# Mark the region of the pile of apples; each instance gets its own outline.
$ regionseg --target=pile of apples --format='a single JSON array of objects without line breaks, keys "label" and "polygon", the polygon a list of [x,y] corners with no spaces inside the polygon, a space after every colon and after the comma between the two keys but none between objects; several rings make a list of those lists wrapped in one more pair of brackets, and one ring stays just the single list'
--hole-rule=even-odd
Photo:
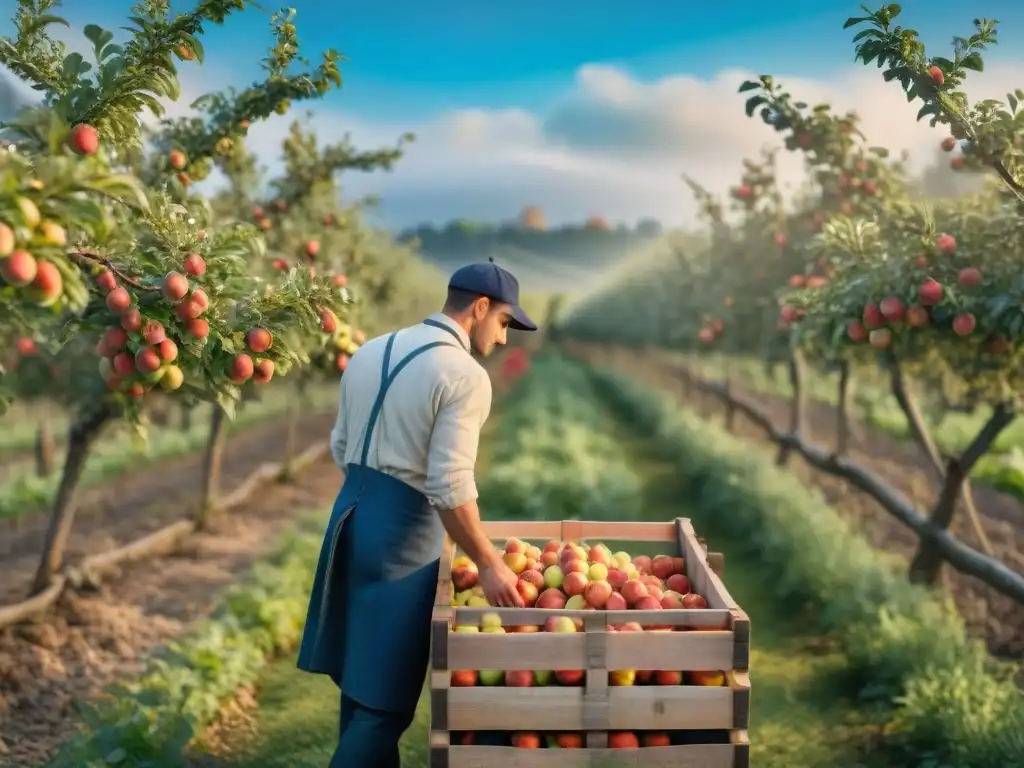
[{"label": "pile of apples", "polygon": [[[518,577],[517,590],[527,607],[560,610],[615,610],[705,609],[709,606],[702,596],[692,592],[683,558],[658,555],[653,558],[643,555],[634,558],[622,551],[613,553],[601,542],[586,548],[574,542],[549,541],[542,549],[517,539],[509,539],[502,554],[506,564]],[[475,563],[467,556],[459,556],[452,563],[453,606],[484,607],[488,604],[477,584],[479,572]],[[516,631],[532,631],[517,626]]]},{"label": "pile of apples", "polygon": [[[632,557],[626,552],[612,553],[604,544],[598,543],[587,549],[573,542],[550,541],[543,549],[512,538],[506,544],[503,559],[519,577],[517,588],[527,607],[558,610],[624,610],[703,609],[709,606],[703,597],[690,591],[689,579],[684,575],[684,558],[661,555]],[[453,687],[486,686],[528,687],[555,684],[563,686],[582,686],[585,679],[585,670],[519,671],[481,670],[457,670],[450,673]],[[609,672],[609,684],[615,686],[652,685],[678,685],[725,686],[726,679],[723,671],[617,670]],[[490,613],[482,615],[480,625],[457,625],[453,632],[490,634],[539,632],[570,633],[583,631],[583,622],[577,618],[553,615],[542,625],[503,626],[499,614]],[[484,607],[488,604],[479,585],[477,566],[465,555],[453,560],[452,578],[455,591],[452,601],[453,606]],[[638,622],[630,621],[608,627],[611,632],[674,631],[672,626],[643,626]]]}]

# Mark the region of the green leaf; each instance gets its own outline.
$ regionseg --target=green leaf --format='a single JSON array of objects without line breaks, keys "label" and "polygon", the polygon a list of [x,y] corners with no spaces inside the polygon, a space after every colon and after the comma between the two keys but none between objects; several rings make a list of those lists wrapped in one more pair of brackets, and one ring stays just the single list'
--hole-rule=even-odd
[{"label": "green leaf", "polygon": [[857,42],[863,39],[870,37],[874,37],[876,38],[881,37],[881,32],[873,28],[869,28],[861,31],[856,35],[853,38],[852,42]]},{"label": "green leaf", "polygon": [[123,49],[121,46],[114,44],[107,44],[100,52],[98,57],[100,61],[104,61],[112,56],[123,54]]},{"label": "green leaf", "polygon": [[1010,108],[1011,112],[1016,113],[1018,105],[1018,99],[1012,94],[1007,94],[1007,102]]},{"label": "green leaf", "polygon": [[105,758],[105,762],[109,765],[117,765],[123,762],[127,757],[127,753],[125,749],[121,748],[117,748],[108,754]]},{"label": "green leaf", "polygon": [[972,52],[965,57],[960,63],[963,68],[978,72],[984,72],[984,64],[980,53],[976,52]]},{"label": "green leaf", "polygon": [[760,89],[762,86],[760,82],[747,80],[743,82],[739,88],[738,92],[742,93],[748,91]]},{"label": "green leaf", "polygon": [[745,107],[745,112],[748,117],[752,116],[757,107],[768,102],[768,100],[763,96],[758,95],[747,100]]},{"label": "green leaf", "polygon": [[62,75],[64,78],[74,82],[78,80],[81,73],[88,70],[90,66],[79,53],[70,53],[64,59],[62,65]]},{"label": "green leaf", "polygon": [[871,17],[849,17],[843,25],[843,29],[847,29],[865,21],[872,21]]},{"label": "green leaf", "polygon": [[82,31],[84,35],[94,46],[98,46],[98,42],[105,33],[105,30],[97,25],[93,24],[87,24]]},{"label": "green leaf", "polygon": [[938,115],[938,104],[931,102],[924,105],[919,111],[916,118],[919,121],[927,115]]},{"label": "green leaf", "polygon": [[196,61],[200,64],[203,63],[205,56],[205,49],[198,37],[191,35],[187,35],[185,39],[186,39],[195,56]]}]

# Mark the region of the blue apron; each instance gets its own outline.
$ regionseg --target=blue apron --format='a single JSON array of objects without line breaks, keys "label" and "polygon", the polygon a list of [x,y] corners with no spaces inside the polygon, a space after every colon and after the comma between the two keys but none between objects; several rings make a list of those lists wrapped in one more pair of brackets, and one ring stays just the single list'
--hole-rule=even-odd
[{"label": "blue apron", "polygon": [[[298,659],[299,670],[330,675],[346,695],[365,707],[393,712],[410,712],[417,706],[429,659],[430,623],[445,532],[439,516],[421,492],[367,464],[372,437],[388,391],[398,375],[414,358],[439,346],[456,346],[447,341],[430,342],[413,350],[389,372],[395,333],[386,342],[380,385],[365,430],[361,461],[347,466],[345,480],[336,501],[322,547]],[[425,324],[442,329],[457,339],[459,349],[465,349],[457,333],[439,322],[426,319]]]}]

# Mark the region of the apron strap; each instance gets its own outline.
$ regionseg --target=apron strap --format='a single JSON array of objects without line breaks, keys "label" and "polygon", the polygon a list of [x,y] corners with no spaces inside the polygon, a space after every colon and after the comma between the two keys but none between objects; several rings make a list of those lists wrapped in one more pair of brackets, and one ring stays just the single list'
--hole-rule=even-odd
[{"label": "apron strap", "polygon": [[365,466],[368,459],[371,439],[382,409],[386,395],[388,391],[400,372],[414,359],[420,355],[432,349],[443,346],[455,347],[447,341],[437,341],[428,343],[413,350],[409,353],[388,373],[393,345],[397,332],[389,337],[385,350],[382,372],[381,384],[370,414],[364,435],[364,442],[360,462],[360,466]]},{"label": "apron strap", "polygon": [[456,331],[450,327],[440,322],[429,318],[423,322],[423,324],[432,327],[445,331],[457,340],[460,346],[465,350],[465,345],[462,339]]}]

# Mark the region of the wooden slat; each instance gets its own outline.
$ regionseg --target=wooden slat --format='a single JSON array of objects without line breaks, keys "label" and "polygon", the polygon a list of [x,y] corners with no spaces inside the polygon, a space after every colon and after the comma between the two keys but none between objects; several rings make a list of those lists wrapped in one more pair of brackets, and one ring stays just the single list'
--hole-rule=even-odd
[{"label": "wooden slat", "polygon": [[429,768],[451,768],[450,739],[449,732],[432,731],[429,734]]},{"label": "wooden slat", "polygon": [[751,686],[748,673],[732,670],[727,670],[726,675],[727,684],[732,693],[733,711],[732,724],[731,728],[746,730],[749,726]]},{"label": "wooden slat", "polygon": [[[586,694],[583,688],[540,687],[536,688],[476,687],[449,689],[447,719],[449,731],[585,731],[593,725],[586,711]],[[612,731],[655,730],[727,730],[747,725],[735,722],[737,695],[750,692],[726,687],[685,686],[666,686],[608,687],[603,696],[608,701],[602,729]]]},{"label": "wooden slat", "polygon": [[748,733],[745,729],[731,732],[730,737],[731,744],[735,749],[735,755],[733,763],[733,768],[749,768],[750,764],[750,747]]},{"label": "wooden slat", "polygon": [[[587,669],[587,633],[528,633],[498,634],[453,632],[448,635],[447,658],[448,668],[510,670]],[[610,632],[606,638],[606,664],[608,669],[639,669],[684,671],[697,670],[703,671],[732,669],[734,654],[733,633],[725,631],[687,631],[683,632]]]},{"label": "wooden slat", "polygon": [[685,632],[617,632],[608,634],[607,649],[607,664],[610,669],[629,669],[691,671],[707,671],[731,669],[733,657],[733,636],[731,632],[715,631],[689,631]]},{"label": "wooden slat", "polygon": [[[630,622],[637,622],[644,626],[669,626],[731,629],[734,617],[727,609],[673,609],[644,611],[634,610],[596,612],[609,624],[614,626]],[[482,617],[498,615],[503,626],[542,626],[551,616],[564,616],[584,620],[595,615],[594,610],[582,610],[473,607],[454,607],[453,612],[454,626],[480,626]]]},{"label": "wooden slat", "polygon": [[607,660],[607,644],[610,634],[607,629],[606,618],[592,611],[584,621],[584,632],[586,639],[586,673],[582,707],[582,724],[585,731],[586,747],[592,749],[602,749],[608,747],[608,736],[607,731],[610,727],[611,708]]},{"label": "wooden slat", "polygon": [[556,521],[484,521],[483,525],[484,531],[488,538],[493,540],[514,538],[536,540],[543,540],[559,539],[561,530],[561,523]]},{"label": "wooden slat", "polygon": [[738,607],[719,577],[714,574],[707,563],[707,556],[699,544],[692,525],[689,520],[680,518],[676,522],[680,545],[687,568],[687,574],[695,591],[704,596],[711,608],[734,609]]},{"label": "wooden slat", "polygon": [[597,765],[612,768],[734,768],[736,747],[730,744],[710,744],[647,748],[631,750],[617,749],[546,749],[534,750],[500,747],[450,746],[448,768],[592,768]]},{"label": "wooden slat", "polygon": [[676,542],[676,522],[620,522],[567,520],[563,521],[485,521],[483,525],[485,534],[492,540],[515,538],[526,540],[553,540],[572,541],[604,539],[615,541],[656,542]]},{"label": "wooden slat", "polygon": [[598,521],[584,521],[582,538],[589,540],[604,539],[615,541],[654,542],[660,542],[673,543],[676,539],[674,523],[652,522],[620,522]]}]

